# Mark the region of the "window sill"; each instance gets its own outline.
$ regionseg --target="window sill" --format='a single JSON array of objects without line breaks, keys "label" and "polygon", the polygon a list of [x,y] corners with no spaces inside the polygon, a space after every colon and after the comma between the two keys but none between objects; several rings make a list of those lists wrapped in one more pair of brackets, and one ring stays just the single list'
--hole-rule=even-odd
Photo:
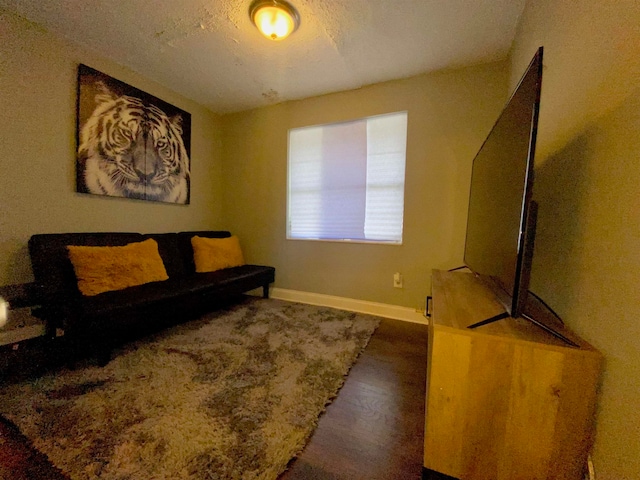
[{"label": "window sill", "polygon": [[402,241],[398,242],[390,241],[373,240],[353,239],[333,239],[311,238],[303,238],[291,237],[287,236],[285,240],[301,241],[324,242],[332,243],[355,244],[363,244],[382,245],[401,246],[403,245]]}]

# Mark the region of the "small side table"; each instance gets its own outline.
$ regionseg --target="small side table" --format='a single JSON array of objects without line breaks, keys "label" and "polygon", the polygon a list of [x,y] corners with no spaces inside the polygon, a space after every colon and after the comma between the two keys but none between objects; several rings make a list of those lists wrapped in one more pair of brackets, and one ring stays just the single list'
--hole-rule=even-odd
[{"label": "small side table", "polygon": [[18,350],[20,342],[31,339],[47,335],[47,329],[44,321],[32,315],[31,309],[39,305],[39,300],[35,283],[25,283],[12,285],[0,286],[0,295],[9,305],[9,316],[7,324],[0,328],[0,346],[7,345],[12,345],[14,350]]}]

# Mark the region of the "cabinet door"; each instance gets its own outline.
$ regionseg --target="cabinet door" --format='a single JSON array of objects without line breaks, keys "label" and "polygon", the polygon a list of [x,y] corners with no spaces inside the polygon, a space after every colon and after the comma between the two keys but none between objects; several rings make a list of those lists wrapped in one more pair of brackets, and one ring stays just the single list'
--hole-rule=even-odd
[{"label": "cabinet door", "polygon": [[580,479],[591,442],[590,434],[596,382],[599,370],[599,357],[579,350],[550,348],[531,342],[517,341],[436,326],[432,329],[431,364],[428,391],[425,439],[425,467],[457,478],[479,480],[512,480]]},{"label": "cabinet door", "polygon": [[467,407],[466,396],[467,384],[463,381],[469,368],[471,336],[460,335],[448,328],[430,325],[429,339],[427,393],[425,423],[425,468],[459,478],[463,472],[464,428]]}]

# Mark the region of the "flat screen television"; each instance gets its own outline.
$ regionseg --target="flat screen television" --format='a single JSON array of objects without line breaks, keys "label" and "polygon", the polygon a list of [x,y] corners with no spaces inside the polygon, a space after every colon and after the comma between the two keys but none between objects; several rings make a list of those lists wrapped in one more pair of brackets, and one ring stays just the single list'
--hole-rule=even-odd
[{"label": "flat screen television", "polygon": [[531,261],[535,231],[536,204],[532,201],[533,169],[541,89],[543,48],[540,47],[473,161],[464,257],[464,264],[489,286],[505,309],[504,313],[491,321],[510,316],[516,318],[522,316],[528,293]]}]

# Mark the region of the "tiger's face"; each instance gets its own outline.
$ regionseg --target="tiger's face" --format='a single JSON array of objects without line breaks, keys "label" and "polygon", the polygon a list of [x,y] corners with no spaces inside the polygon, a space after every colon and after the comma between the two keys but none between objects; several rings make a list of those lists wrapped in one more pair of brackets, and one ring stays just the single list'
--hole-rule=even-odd
[{"label": "tiger's face", "polygon": [[186,203],[188,195],[189,159],[181,136],[182,132],[180,117],[170,118],[157,107],[130,96],[115,96],[105,89],[103,93],[96,96],[97,106],[80,131],[79,161],[85,162],[84,180],[87,191],[91,193],[176,203]]}]

